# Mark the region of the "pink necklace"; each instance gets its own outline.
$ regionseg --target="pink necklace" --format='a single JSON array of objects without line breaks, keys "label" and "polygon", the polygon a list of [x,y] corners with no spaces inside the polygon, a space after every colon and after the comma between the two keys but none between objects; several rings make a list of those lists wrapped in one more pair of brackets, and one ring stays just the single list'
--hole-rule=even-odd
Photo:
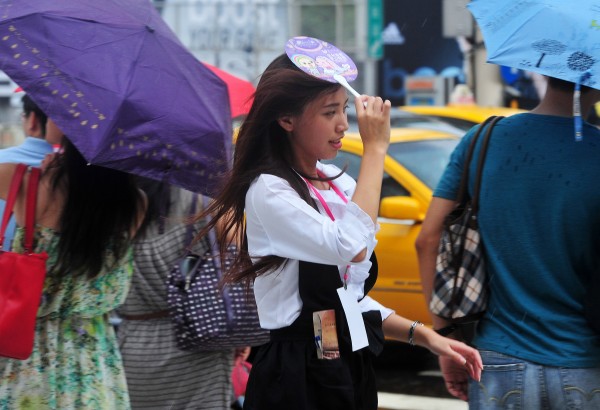
[{"label": "pink necklace", "polygon": [[[332,221],[335,221],[335,218],[332,212],[327,203],[319,191],[308,179],[303,177],[309,187],[315,195]],[[344,202],[344,203],[348,203],[348,199],[338,187],[331,181],[327,181],[329,185],[334,191]],[[350,265],[347,265],[343,277],[344,285],[344,289],[347,289],[347,282],[349,277]],[[320,171],[316,171],[319,177],[323,178],[324,176]]]}]

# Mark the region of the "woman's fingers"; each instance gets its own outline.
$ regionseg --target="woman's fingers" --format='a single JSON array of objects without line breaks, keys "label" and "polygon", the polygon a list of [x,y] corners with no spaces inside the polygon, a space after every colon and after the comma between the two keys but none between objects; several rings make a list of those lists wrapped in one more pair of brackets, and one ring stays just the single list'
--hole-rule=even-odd
[{"label": "woman's fingers", "polygon": [[464,366],[467,370],[470,377],[477,381],[479,381],[481,377],[481,372],[483,368],[483,365],[478,351],[464,344],[459,342],[460,345],[457,344],[451,347],[454,352],[453,359],[455,362]]},{"label": "woman's fingers", "polygon": [[[366,96],[364,95],[355,99],[360,136],[364,144],[384,144],[389,144],[390,130],[390,114],[391,104],[389,100],[383,101],[382,97]],[[366,108],[361,105],[364,102],[368,103]]]}]

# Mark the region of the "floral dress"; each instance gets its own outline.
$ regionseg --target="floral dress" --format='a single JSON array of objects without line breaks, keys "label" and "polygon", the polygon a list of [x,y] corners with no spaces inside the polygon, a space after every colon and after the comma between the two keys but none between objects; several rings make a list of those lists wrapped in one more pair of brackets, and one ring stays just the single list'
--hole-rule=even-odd
[{"label": "floral dress", "polygon": [[[20,410],[31,409],[129,409],[130,405],[123,367],[113,327],[109,324],[108,313],[123,302],[129,290],[133,261],[131,249],[114,269],[106,268],[92,280],[84,274],[76,277],[66,275],[59,279],[49,273],[45,280],[41,304],[37,316],[33,354],[24,361],[0,358],[0,409]],[[47,251],[49,258],[47,262],[48,271],[56,263],[59,234],[48,228],[37,227],[35,252]],[[14,252],[22,252],[23,229],[18,227],[14,241]],[[111,252],[107,252],[107,266],[112,266]]]}]

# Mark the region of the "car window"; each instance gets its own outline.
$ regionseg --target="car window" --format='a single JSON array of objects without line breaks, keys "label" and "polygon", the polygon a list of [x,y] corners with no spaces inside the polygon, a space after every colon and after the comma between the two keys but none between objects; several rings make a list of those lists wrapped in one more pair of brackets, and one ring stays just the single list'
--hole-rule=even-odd
[{"label": "car window", "polygon": [[410,196],[409,190],[407,190],[400,184],[388,174],[384,172],[383,179],[382,178],[381,198],[384,198],[394,196]]},{"label": "car window", "polygon": [[361,157],[357,155],[341,151],[338,151],[337,155],[334,159],[326,160],[322,160],[319,162],[330,164],[335,164],[338,168],[343,169],[346,167],[345,172],[349,175],[354,179],[357,180],[358,174],[359,173]]},{"label": "car window", "polygon": [[[392,110],[390,118],[390,124],[392,128],[410,128],[431,129],[451,134],[457,136],[462,137],[465,132],[464,127],[467,125],[455,126],[444,118],[427,115],[420,115],[398,110]],[[349,107],[347,111],[347,116],[349,127],[348,132],[353,133],[358,133],[359,131],[356,112],[353,107]],[[472,128],[468,125],[467,130]]]},{"label": "car window", "polygon": [[[327,160],[322,160],[323,163],[330,163],[335,165],[342,169],[347,165],[346,173],[356,180],[358,177],[360,166],[361,157],[347,152],[339,151],[335,159]],[[388,174],[384,172],[382,183],[381,197],[383,198],[391,196],[410,196],[410,193],[400,184]]]},{"label": "car window", "polygon": [[456,139],[440,139],[438,140],[428,140],[392,143],[388,149],[388,154],[406,168],[424,183],[432,190],[436,187],[449,161],[450,155],[460,140]]},{"label": "car window", "polygon": [[[424,117],[418,118],[391,118],[391,128],[414,128],[434,130],[447,133],[461,137],[465,134],[465,129],[453,125],[448,122],[438,120],[434,118]],[[359,133],[359,128],[356,119],[349,119],[349,127],[347,132],[352,133]],[[470,129],[470,125],[467,129],[466,130]]]},{"label": "car window", "polygon": [[451,125],[464,131],[465,132],[471,129],[471,128],[478,123],[468,120],[451,117],[432,115],[428,115],[428,116],[436,119]]}]

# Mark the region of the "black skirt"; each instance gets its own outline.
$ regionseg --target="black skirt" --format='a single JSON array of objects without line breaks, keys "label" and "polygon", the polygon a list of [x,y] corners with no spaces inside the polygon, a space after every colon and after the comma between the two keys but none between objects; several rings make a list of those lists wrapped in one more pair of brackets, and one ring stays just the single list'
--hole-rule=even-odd
[{"label": "black skirt", "polygon": [[255,358],[247,388],[244,409],[269,410],[310,410],[314,409],[377,410],[377,389],[375,383],[375,376],[370,358],[370,353],[366,348],[354,354],[352,361],[342,359],[326,360],[318,359],[312,341],[273,341],[260,348]]},{"label": "black skirt", "polygon": [[[336,290],[341,284],[337,267],[310,263],[300,261],[299,289],[303,304],[302,310],[299,317],[291,326],[271,331],[271,341],[260,347],[255,356],[246,391],[244,410],[378,410],[377,391],[373,359],[382,349],[383,335],[381,328],[381,315],[379,311],[363,313],[369,339],[369,347],[352,352],[350,336],[344,313]],[[334,309],[336,313],[337,332],[340,350],[340,358],[329,360],[317,358],[312,321],[312,312],[325,309]],[[373,278],[365,286],[365,293],[369,290],[377,276],[371,269]],[[373,258],[375,273],[377,268],[376,260]]]}]

